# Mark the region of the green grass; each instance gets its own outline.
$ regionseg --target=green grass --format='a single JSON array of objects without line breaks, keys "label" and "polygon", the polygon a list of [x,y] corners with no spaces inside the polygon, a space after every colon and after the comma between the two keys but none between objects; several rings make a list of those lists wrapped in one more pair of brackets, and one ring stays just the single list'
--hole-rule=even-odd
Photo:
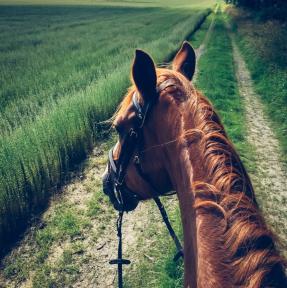
[{"label": "green grass", "polygon": [[0,47],[1,83],[1,102],[0,177],[0,245],[11,241],[12,234],[16,235],[26,224],[32,212],[39,211],[46,205],[48,197],[52,194],[54,189],[65,181],[67,172],[85,157],[90,150],[98,133],[97,123],[110,117],[129,84],[129,73],[133,52],[136,47],[141,47],[153,55],[156,62],[163,62],[178,48],[182,41],[208,13],[208,10],[191,10],[154,8],[76,7],[72,6],[62,7],[11,6],[0,8],[1,19],[0,23],[1,35]]},{"label": "green grass", "polygon": [[[128,273],[124,275],[124,287],[127,288],[147,287],[168,288],[178,288],[183,287],[183,281],[182,277],[183,273],[183,262],[180,258],[176,263],[172,260],[176,252],[173,242],[163,222],[160,219],[159,223],[152,223],[146,227],[144,241],[150,238],[154,235],[157,235],[156,241],[151,243],[153,245],[148,245],[148,249],[139,255],[137,261],[137,269],[135,270],[130,269]],[[175,205],[173,205],[170,209],[167,200],[163,198],[162,200],[167,210],[172,225],[180,239],[182,239],[182,232],[179,208],[174,209]],[[154,209],[158,210],[155,206]],[[139,243],[138,247],[140,247]]]},{"label": "green grass", "polygon": [[287,58],[286,54],[287,48],[287,33],[286,26],[275,21],[266,21],[258,22],[254,19],[254,15],[244,15],[242,11],[233,18],[233,28],[236,32],[238,42],[251,74],[256,91],[263,101],[266,111],[273,123],[273,127],[280,141],[283,153],[282,158],[287,163],[287,77]]},{"label": "green grass", "polygon": [[[0,135],[10,134],[17,128],[35,120],[39,114],[48,114],[61,98],[70,96],[94,84],[100,78],[108,77],[111,71],[132,59],[133,49],[161,37],[164,29],[169,33],[180,21],[184,22],[190,16],[188,12],[148,8],[140,8],[72,7],[2,7],[0,13],[2,17],[0,24],[1,37],[0,52],[1,77],[0,100]],[[166,21],[169,16],[170,21]]]},{"label": "green grass", "polygon": [[[33,251],[33,254],[29,256],[29,261],[24,257],[18,257],[16,260],[14,259],[10,262],[5,263],[5,267],[3,273],[6,279],[16,279],[21,282],[28,279],[31,271],[35,271],[35,275],[33,277],[33,287],[51,287],[52,283],[59,285],[61,283],[67,283],[69,275],[73,278],[78,270],[78,266],[72,261],[73,254],[77,254],[83,247],[79,246],[76,240],[76,237],[81,235],[85,229],[88,229],[88,222],[89,218],[84,215],[83,211],[79,211],[65,204],[57,206],[51,217],[48,217],[42,229],[37,229],[35,233],[32,236],[33,246],[29,248]],[[50,255],[51,248],[56,244],[59,248],[68,238],[73,244],[63,249],[62,255],[59,256],[56,263],[46,261]],[[69,279],[69,281],[73,281],[73,279]]]}]

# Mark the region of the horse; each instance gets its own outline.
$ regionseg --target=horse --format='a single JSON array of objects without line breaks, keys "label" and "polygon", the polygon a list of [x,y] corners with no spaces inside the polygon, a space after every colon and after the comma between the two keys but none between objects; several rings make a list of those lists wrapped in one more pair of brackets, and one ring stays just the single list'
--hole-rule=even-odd
[{"label": "horse", "polygon": [[[179,203],[183,230],[184,256],[184,287],[198,288],[246,287],[250,288],[269,287],[287,287],[285,258],[279,254],[276,237],[267,226],[258,205],[250,179],[238,154],[228,137],[217,113],[209,101],[192,83],[196,62],[195,52],[191,45],[185,41],[173,59],[171,68],[156,68],[153,60],[149,54],[137,48],[131,71],[132,84],[119,106],[112,119],[113,125],[119,136],[118,142],[109,154],[110,160],[104,175],[105,193],[109,195],[116,209],[133,210],[139,201],[149,199],[158,194],[163,195],[171,191],[176,191]],[[121,191],[120,195],[114,195],[112,190]]]}]

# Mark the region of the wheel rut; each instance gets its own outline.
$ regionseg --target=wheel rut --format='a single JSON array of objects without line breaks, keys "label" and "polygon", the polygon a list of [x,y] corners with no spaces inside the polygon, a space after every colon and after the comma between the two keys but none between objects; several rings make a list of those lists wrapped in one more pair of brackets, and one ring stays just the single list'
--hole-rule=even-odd
[{"label": "wheel rut", "polygon": [[235,41],[235,37],[231,34],[232,43],[233,47],[234,61],[236,65],[236,73],[240,95],[242,96],[245,105],[247,126],[247,140],[255,148],[256,158],[256,172],[251,176],[260,205],[269,223],[274,227],[282,242],[286,247],[287,224],[286,226],[287,210],[287,173],[286,165],[281,161],[280,154],[281,152],[279,142],[274,133],[272,128],[272,124],[265,114],[263,105],[258,95],[255,93],[250,73]]}]

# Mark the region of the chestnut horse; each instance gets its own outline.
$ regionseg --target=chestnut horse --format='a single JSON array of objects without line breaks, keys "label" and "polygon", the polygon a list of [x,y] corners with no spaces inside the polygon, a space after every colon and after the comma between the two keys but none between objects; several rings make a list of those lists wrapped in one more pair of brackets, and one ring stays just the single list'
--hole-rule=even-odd
[{"label": "chestnut horse", "polygon": [[[287,287],[285,272],[285,262],[276,249],[273,234],[267,227],[258,207],[252,185],[244,167],[232,144],[228,138],[217,114],[210,103],[190,82],[195,70],[195,52],[188,42],[184,43],[172,62],[172,69],[156,68],[150,56],[141,50],[137,50],[132,69],[132,80],[134,84],[124,98],[113,119],[113,124],[119,134],[119,140],[113,152],[112,156],[116,161],[121,153],[126,153],[121,148],[126,134],[135,126],[136,117],[132,97],[137,92],[138,101],[142,106],[146,102],[153,103],[142,128],[143,136],[140,153],[142,170],[150,182],[143,179],[131,161],[128,165],[125,177],[126,186],[142,199],[148,199],[158,191],[165,193],[172,190],[177,192],[181,214],[184,236],[184,286],[193,288],[200,287],[208,288],[243,287]],[[172,80],[159,91],[158,87],[168,80]]]}]

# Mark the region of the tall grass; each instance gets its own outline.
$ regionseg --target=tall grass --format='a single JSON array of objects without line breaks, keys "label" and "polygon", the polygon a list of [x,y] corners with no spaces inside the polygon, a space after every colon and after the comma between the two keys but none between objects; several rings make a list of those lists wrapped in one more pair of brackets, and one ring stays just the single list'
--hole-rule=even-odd
[{"label": "tall grass", "polygon": [[[169,7],[176,8],[180,7],[199,8],[201,9],[206,8],[210,8],[214,4],[215,0],[155,0],[147,0],[143,1],[129,0],[48,0],[50,1],[45,1],[45,5],[99,5],[120,6],[125,7],[129,6],[134,7]],[[43,5],[43,0],[0,0],[0,5]]]},{"label": "tall grass", "polygon": [[[5,86],[16,90],[6,99],[5,106],[19,113],[15,122],[9,118],[11,125],[0,140],[0,246],[10,242],[13,235],[17,235],[25,226],[31,214],[40,209],[45,205],[54,188],[62,184],[67,171],[86,156],[93,144],[97,133],[96,123],[110,117],[129,84],[129,75],[131,56],[135,47],[139,46],[152,54],[156,62],[162,62],[177,49],[184,38],[205,18],[209,11],[190,11],[158,9],[126,9],[114,8],[110,11],[106,8],[89,8],[81,15],[82,8],[76,7],[77,12],[68,10],[76,8],[51,8],[47,13],[56,13],[55,24],[40,24],[44,16],[39,8],[29,7],[22,9],[8,7],[4,14],[10,13],[10,17],[3,20],[1,24],[13,26],[22,21],[17,30],[24,29],[24,39],[30,39],[31,35],[37,35],[49,44],[46,48],[28,46],[23,50],[13,43],[18,39],[16,34],[7,49],[11,53],[0,60],[14,59],[15,64],[9,73],[15,73],[15,86]],[[76,29],[71,29],[71,24],[79,23],[78,14],[82,17],[84,22],[92,23]],[[81,79],[81,69],[68,70],[84,60],[84,75]],[[71,43],[79,41],[80,50],[71,51]],[[110,18],[102,23],[99,14],[110,13]],[[37,18],[31,27],[24,25],[33,15]],[[92,51],[97,51],[97,33],[101,40],[98,44],[103,46],[98,55]],[[99,70],[92,63],[97,57],[101,58],[95,63],[104,63]],[[26,119],[21,123],[22,116],[26,114]],[[54,84],[61,89],[54,91]],[[27,77],[24,70],[23,65],[27,67]],[[38,33],[33,29],[45,30]],[[77,80],[82,81],[79,89]],[[33,53],[26,50],[35,49]],[[43,85],[38,87],[39,80]],[[68,20],[72,13],[72,21]],[[24,87],[30,87],[27,92]],[[17,66],[19,60],[22,64]],[[68,84],[64,81],[68,78]]]},{"label": "tall grass", "polygon": [[189,12],[147,8],[136,9],[132,8],[78,7],[74,8],[60,7],[19,7],[1,7],[0,38],[0,78],[1,82],[0,93],[0,134],[5,135],[9,134],[16,128],[34,120],[40,114],[49,112],[52,106],[61,98],[82,90],[91,85],[100,78],[106,77],[115,68],[119,67],[131,59],[134,48],[162,37],[164,29],[168,34],[180,21],[184,21],[190,16]]}]

